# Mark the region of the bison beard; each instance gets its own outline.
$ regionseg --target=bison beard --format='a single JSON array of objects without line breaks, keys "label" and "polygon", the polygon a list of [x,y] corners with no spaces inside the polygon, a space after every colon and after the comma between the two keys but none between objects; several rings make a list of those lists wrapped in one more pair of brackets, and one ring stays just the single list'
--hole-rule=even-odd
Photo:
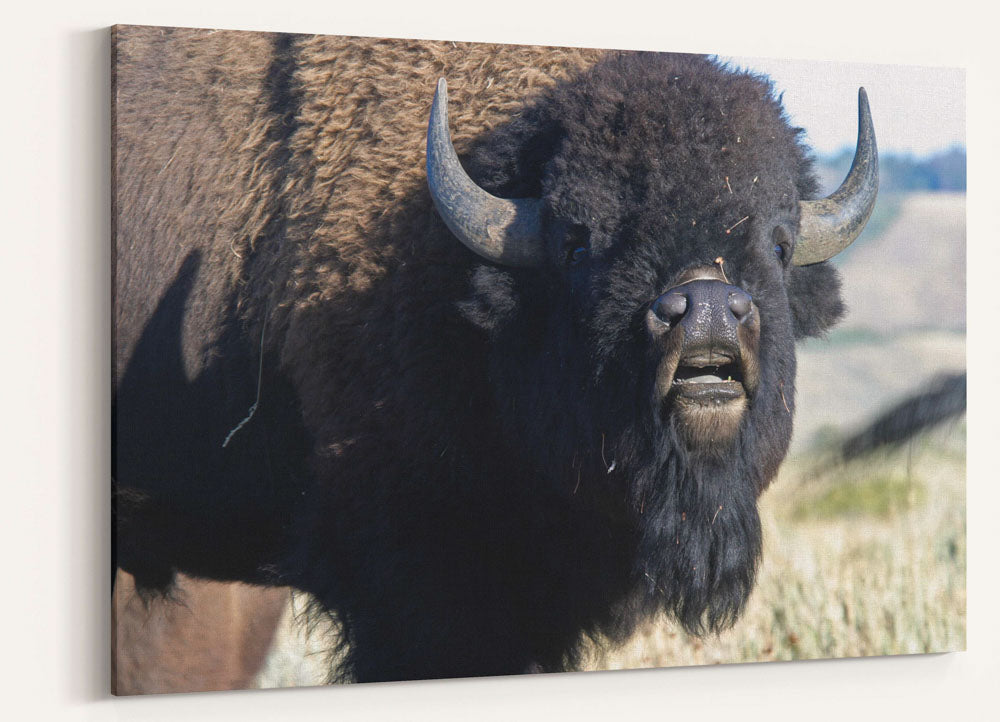
[{"label": "bison beard", "polygon": [[[756,502],[786,454],[794,411],[795,339],[824,333],[843,313],[836,271],[821,261],[851,241],[830,233],[838,205],[810,206],[816,191],[809,158],[766,81],[692,56],[615,53],[599,61],[588,51],[277,36],[237,69],[247,76],[230,86],[199,77],[190,58],[230,58],[232,37],[178,30],[178,40],[134,29],[120,51],[116,311],[116,457],[118,560],[142,588],[165,589],[176,570],[205,577],[297,586],[315,595],[317,612],[335,617],[344,632],[333,678],[363,681],[553,671],[577,665],[585,638],[619,641],[650,615],[665,610],[692,632],[720,629],[736,620],[753,586],[762,540]],[[433,199],[426,189],[420,144],[434,82],[440,74],[458,79],[452,124],[465,165],[431,165]],[[462,220],[462,194],[477,186],[533,215],[514,232]],[[871,212],[874,140],[844,186]],[[165,159],[150,128],[180,117],[217,141],[206,145],[183,123]],[[221,446],[252,402],[258,367],[263,369],[260,403],[250,421]],[[722,299],[701,322],[685,312],[701,303],[698,292]],[[149,217],[148,183],[157,183],[163,203]],[[724,347],[711,340],[719,327],[733,337]],[[137,109],[133,98],[162,92]],[[744,401],[725,406],[737,385]]]},{"label": "bison beard", "polygon": [[[647,602],[651,612],[661,606],[672,614],[689,632],[696,633],[723,628],[734,622],[742,610],[753,585],[757,563],[761,552],[761,533],[754,490],[742,479],[733,477],[734,470],[715,464],[673,464],[666,459],[660,473],[648,479],[638,474],[639,483],[647,488],[648,499],[640,500],[650,518],[645,524],[638,551],[647,581]],[[678,480],[668,486],[662,483],[663,477]]]}]

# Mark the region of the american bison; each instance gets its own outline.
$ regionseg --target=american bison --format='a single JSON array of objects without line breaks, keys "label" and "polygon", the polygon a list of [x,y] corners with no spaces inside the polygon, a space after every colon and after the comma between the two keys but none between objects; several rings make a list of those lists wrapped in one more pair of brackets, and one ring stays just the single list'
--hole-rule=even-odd
[{"label": "american bison", "polygon": [[837,272],[825,261],[855,239],[873,209],[878,180],[876,143],[863,90],[855,162],[839,191],[819,199],[808,152],[766,79],[697,56],[122,27],[115,37],[115,250],[114,449],[115,561],[147,593],[168,590],[175,574],[301,588],[341,625],[344,645],[331,678],[363,681],[519,673],[573,668],[585,638],[620,640],[644,617],[665,610],[692,632],[720,629],[737,618],[752,587],[762,542],[756,500],[774,476],[788,448],[795,405],[795,341],[828,330],[843,313]]}]

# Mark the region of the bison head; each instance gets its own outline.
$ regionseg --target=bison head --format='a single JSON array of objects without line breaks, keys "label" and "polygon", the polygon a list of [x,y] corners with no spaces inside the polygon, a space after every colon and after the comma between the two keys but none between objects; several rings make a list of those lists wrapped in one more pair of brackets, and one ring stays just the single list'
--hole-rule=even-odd
[{"label": "bison head", "polygon": [[600,500],[636,551],[635,584],[649,604],[667,608],[691,629],[716,628],[734,619],[751,588],[761,543],[756,499],[772,478],[789,445],[794,407],[795,339],[824,332],[842,313],[838,276],[825,261],[855,239],[872,211],[877,187],[877,157],[871,120],[862,90],[856,162],[842,188],[818,201],[809,157],[765,79],[732,71],[704,58],[625,53],[552,90],[473,146],[467,176],[449,140],[444,81],[438,87],[428,134],[428,182],[440,215],[456,237],[483,259],[471,275],[472,293],[461,310],[487,334],[492,392],[511,447],[538,475],[572,494]]}]

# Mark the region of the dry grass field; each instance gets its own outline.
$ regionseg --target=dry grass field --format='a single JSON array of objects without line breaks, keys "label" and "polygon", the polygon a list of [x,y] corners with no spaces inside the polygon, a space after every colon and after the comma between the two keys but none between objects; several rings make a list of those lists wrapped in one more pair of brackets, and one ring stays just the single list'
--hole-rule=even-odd
[{"label": "dry grass field", "polygon": [[[692,639],[668,620],[654,620],[619,649],[593,645],[587,669],[610,669],[935,652],[965,648],[965,424],[959,420],[913,441],[904,448],[845,466],[830,463],[829,446],[940,373],[965,369],[965,197],[961,194],[914,194],[885,200],[892,212],[876,236],[863,237],[841,263],[850,314],[830,338],[808,342],[799,347],[798,406],[792,452],[760,504],[766,543],[757,586],[745,613],[733,628],[717,636]],[[259,686],[287,686],[323,683],[329,630],[306,631],[289,607],[265,670],[257,677]]]},{"label": "dry grass field", "polygon": [[651,624],[621,649],[591,655],[590,669],[608,669],[919,653],[963,649],[965,645],[965,483],[964,425],[958,424],[915,443],[911,449],[856,465],[818,471],[815,458],[799,458],[786,465],[761,504],[765,535],[765,553],[756,589],[744,615],[732,629],[712,638],[693,639],[666,620]]}]

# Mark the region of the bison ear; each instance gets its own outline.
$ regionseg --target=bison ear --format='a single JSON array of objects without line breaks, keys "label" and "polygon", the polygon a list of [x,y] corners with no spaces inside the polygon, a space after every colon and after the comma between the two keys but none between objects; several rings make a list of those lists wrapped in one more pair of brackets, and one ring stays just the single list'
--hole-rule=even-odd
[{"label": "bison ear", "polygon": [[487,336],[492,337],[516,314],[519,302],[519,298],[513,277],[505,270],[490,266],[480,265],[473,272],[470,278],[470,292],[468,297],[458,302],[459,314],[471,323],[486,332]]},{"label": "bison ear", "polygon": [[793,320],[793,328],[796,340],[823,335],[834,326],[845,314],[846,309],[841,297],[841,280],[838,272],[830,263],[823,262],[807,266],[791,266],[790,271],[788,294]]}]

